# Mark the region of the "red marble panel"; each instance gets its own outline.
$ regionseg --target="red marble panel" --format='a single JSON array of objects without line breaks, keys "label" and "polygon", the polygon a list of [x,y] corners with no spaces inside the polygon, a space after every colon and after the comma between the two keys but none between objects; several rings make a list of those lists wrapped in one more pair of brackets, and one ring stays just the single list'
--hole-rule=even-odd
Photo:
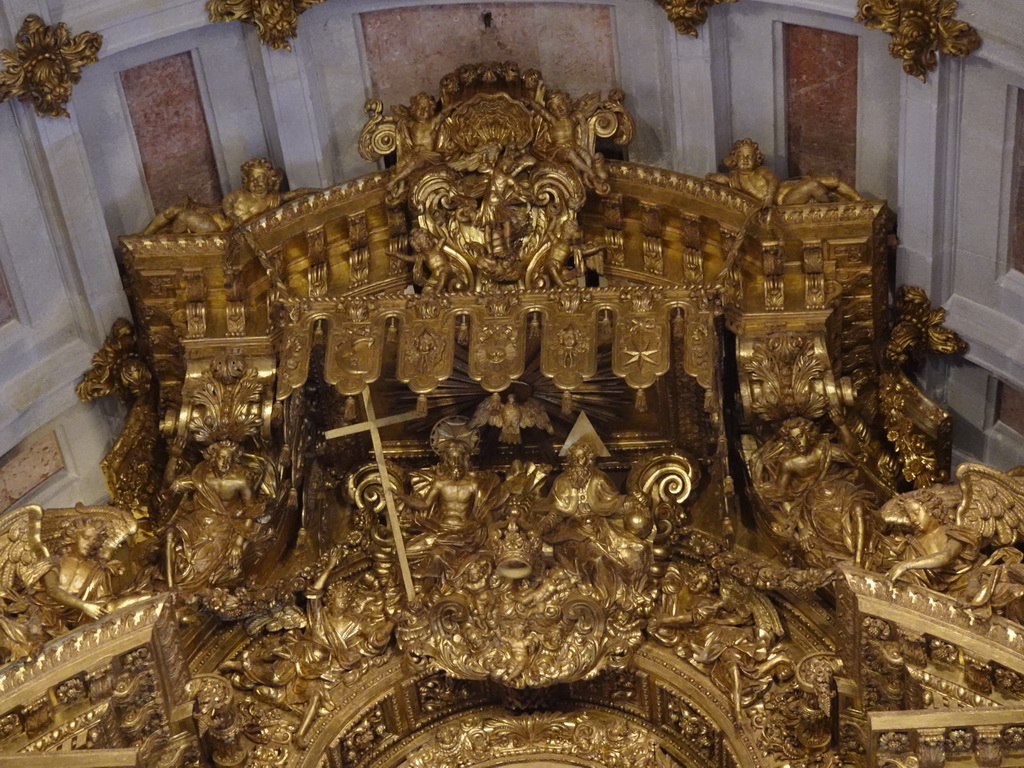
[{"label": "red marble panel", "polygon": [[1010,267],[1024,273],[1024,90],[1017,90],[1014,146],[1011,170],[1011,192],[1009,246]]},{"label": "red marble panel", "polygon": [[851,185],[855,184],[857,121],[857,90],[858,38],[854,36],[804,26],[785,24],[783,35],[785,74],[786,123],[788,170],[790,177],[814,173],[836,175]]},{"label": "red marble panel", "polygon": [[1024,436],[1024,394],[1000,381],[998,388],[996,406],[996,419]]},{"label": "red marble panel", "polygon": [[550,87],[571,90],[573,96],[617,86],[614,51],[612,10],[609,6],[562,3],[508,3],[486,4],[471,3],[452,5],[423,5],[364,13],[360,15],[373,96],[382,100],[386,106],[406,102],[418,91],[437,92],[439,79],[462,64],[491,61],[516,61],[522,69],[539,68]]},{"label": "red marble panel", "polygon": [[187,196],[202,203],[217,203],[222,197],[220,181],[191,53],[184,52],[126,70],[121,73],[121,81],[142,161],[145,176],[154,209],[158,211],[183,200]]},{"label": "red marble panel", "polygon": [[66,466],[55,433],[51,432],[44,436],[33,441],[26,446],[18,446],[0,461],[0,510],[6,511],[46,480]]}]

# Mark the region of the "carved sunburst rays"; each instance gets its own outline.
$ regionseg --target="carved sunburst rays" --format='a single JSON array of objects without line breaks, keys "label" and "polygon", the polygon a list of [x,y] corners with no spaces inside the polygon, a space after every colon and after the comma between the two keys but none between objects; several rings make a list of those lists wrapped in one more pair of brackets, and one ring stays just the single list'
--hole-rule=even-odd
[{"label": "carved sunburst rays", "polygon": [[0,61],[6,68],[0,74],[0,101],[16,98],[33,104],[38,115],[52,117],[69,116],[64,106],[70,99],[73,86],[81,80],[81,68],[96,61],[102,42],[102,35],[86,31],[72,37],[67,26],[62,23],[52,26],[47,25],[39,16],[29,15],[25,19],[16,37],[16,50],[0,50]]},{"label": "carved sunburst rays", "polygon": [[893,36],[889,49],[894,58],[902,59],[905,72],[924,81],[928,72],[934,71],[937,65],[937,52],[955,56],[966,56],[980,46],[981,40],[976,30],[965,22],[955,18],[958,0],[858,0],[858,13],[855,19],[871,29],[879,28]]},{"label": "carved sunburst rays", "polygon": [[[612,427],[631,408],[632,394],[623,381],[609,371],[610,357],[607,353],[598,355],[598,374],[575,388],[572,394],[574,409],[570,415],[565,415],[561,409],[564,393],[540,372],[539,354],[528,354],[524,373],[512,385],[509,390],[521,402],[530,397],[540,402],[550,417],[556,430],[554,439],[563,440],[580,412],[584,410],[599,429]],[[408,423],[413,430],[421,426],[424,431],[438,421],[451,416],[472,416],[476,408],[489,394],[481,389],[480,384],[469,377],[467,353],[460,347],[456,350],[453,374],[427,395],[429,418]],[[403,385],[397,383],[387,397],[395,399],[397,412],[412,409],[417,396]]]},{"label": "carved sunburst rays", "polygon": [[205,6],[211,22],[241,21],[255,25],[260,41],[276,50],[291,50],[289,39],[297,36],[297,31],[299,16],[313,5],[323,2],[323,0],[209,0]]}]

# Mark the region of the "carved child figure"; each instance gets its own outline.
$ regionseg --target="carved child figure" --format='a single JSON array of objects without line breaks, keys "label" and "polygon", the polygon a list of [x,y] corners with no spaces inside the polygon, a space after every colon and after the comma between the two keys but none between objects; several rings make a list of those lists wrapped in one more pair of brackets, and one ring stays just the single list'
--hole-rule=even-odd
[{"label": "carved child figure", "polygon": [[560,91],[553,91],[546,100],[546,109],[538,106],[538,110],[548,119],[549,137],[553,148],[549,154],[556,160],[569,163],[583,176],[584,180],[600,194],[607,194],[609,188],[603,157],[595,153],[590,152],[579,143],[580,124],[584,117],[581,109],[574,110],[572,102],[567,93]]},{"label": "carved child figure", "polygon": [[229,192],[223,199],[219,207],[199,204],[187,198],[181,203],[170,207],[157,214],[141,234],[147,235],[168,234],[206,234],[226,231],[309,191],[301,189],[285,193],[280,192],[282,177],[267,158],[252,158],[241,166],[242,187]]},{"label": "carved child figure", "polygon": [[762,201],[765,207],[776,205],[800,205],[812,202],[825,203],[837,200],[858,200],[863,199],[854,189],[834,176],[808,176],[781,181],[770,169],[763,166],[764,156],[756,142],[747,138],[735,142],[731,152],[722,160],[730,170],[728,174],[712,173],[706,175],[706,179],[723,184],[744,192]]},{"label": "carved child figure", "polygon": [[583,274],[586,259],[605,250],[607,245],[591,243],[582,244],[582,230],[574,217],[564,221],[560,227],[556,229],[549,246],[546,256],[540,266],[535,282],[539,288],[551,286],[566,287],[573,284]]},{"label": "carved child figure", "polygon": [[399,161],[394,168],[388,187],[389,204],[399,202],[404,189],[406,179],[415,172],[427,166],[440,162],[440,155],[435,149],[437,122],[437,102],[433,97],[422,91],[413,97],[408,107],[395,107],[396,123],[396,138]]},{"label": "carved child figure", "polygon": [[[415,253],[412,256],[391,251],[392,255],[404,261],[413,263],[413,279],[416,284],[422,286],[424,293],[444,292],[456,275],[450,259],[444,250],[444,243],[424,228],[415,228],[410,235],[409,241]],[[424,274],[424,264],[429,272],[429,276]]]}]

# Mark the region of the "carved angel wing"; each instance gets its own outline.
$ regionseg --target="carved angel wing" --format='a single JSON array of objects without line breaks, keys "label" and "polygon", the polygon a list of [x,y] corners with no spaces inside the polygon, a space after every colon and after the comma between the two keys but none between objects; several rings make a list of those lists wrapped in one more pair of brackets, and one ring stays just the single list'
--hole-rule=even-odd
[{"label": "carved angel wing", "polygon": [[957,523],[971,528],[979,533],[986,544],[997,546],[1012,546],[1024,533],[1024,467],[1019,467],[1005,473],[980,464],[965,462],[958,467],[956,475],[964,496],[957,511]]},{"label": "carved angel wing", "polygon": [[43,511],[40,528],[40,537],[43,544],[50,552],[56,552],[73,542],[76,529],[75,522],[85,518],[103,533],[102,541],[110,553],[138,530],[137,522],[129,512],[113,506],[86,506],[79,504],[73,508],[63,508],[47,509]]},{"label": "carved angel wing", "polygon": [[486,144],[474,151],[448,160],[448,166],[457,171],[464,172],[486,172],[492,167],[498,154],[494,144]]},{"label": "carved angel wing", "polygon": [[588,93],[583,95],[576,100],[573,106],[573,112],[580,121],[585,121],[591,117],[601,104],[600,94],[596,93]]},{"label": "carved angel wing", "polygon": [[540,428],[551,434],[555,432],[546,410],[542,404],[536,399],[530,398],[521,404],[520,421],[521,428],[533,427]]},{"label": "carved angel wing", "polygon": [[41,524],[44,512],[38,505],[29,505],[9,512],[0,517],[0,595],[10,598],[18,588],[19,575],[24,587],[47,570],[45,564],[49,554],[41,539]]},{"label": "carved angel wing", "polygon": [[499,398],[497,401],[492,397],[488,397],[479,404],[467,425],[468,429],[475,429],[485,425],[502,426],[501,411],[502,405]]}]

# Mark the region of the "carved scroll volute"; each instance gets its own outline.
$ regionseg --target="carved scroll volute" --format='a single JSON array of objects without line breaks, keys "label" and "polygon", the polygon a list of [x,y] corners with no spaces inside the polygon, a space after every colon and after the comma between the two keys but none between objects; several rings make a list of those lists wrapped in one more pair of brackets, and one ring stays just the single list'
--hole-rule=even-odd
[{"label": "carved scroll volute", "polygon": [[331,323],[328,333],[324,369],[324,380],[335,386],[341,394],[352,396],[359,394],[369,383],[377,380],[380,375],[382,355],[385,339],[384,317],[378,316],[374,320],[352,321],[348,322],[336,321]]},{"label": "carved scroll volute", "polygon": [[545,316],[541,350],[540,367],[543,374],[551,378],[555,386],[563,390],[572,390],[597,373],[597,308],[587,307],[575,312],[559,311]]},{"label": "carved scroll volute", "polygon": [[477,311],[472,314],[469,353],[469,375],[487,391],[498,392],[505,390],[513,381],[522,375],[525,367],[525,349],[526,345],[525,326],[526,311],[519,307],[509,311],[499,311],[493,314],[489,311]]},{"label": "carved scroll volute", "polygon": [[383,116],[383,105],[381,101],[374,99],[366,101],[365,110],[370,117],[361,132],[358,146],[360,155],[366,160],[375,160],[396,150],[397,146],[397,123],[393,116]]},{"label": "carved scroll volute", "polygon": [[631,142],[635,134],[635,124],[632,117],[622,104],[625,94],[620,90],[614,89],[609,92],[608,99],[602,102],[586,122],[588,133],[586,145],[593,152],[596,138],[610,138],[619,145],[626,145]]}]

